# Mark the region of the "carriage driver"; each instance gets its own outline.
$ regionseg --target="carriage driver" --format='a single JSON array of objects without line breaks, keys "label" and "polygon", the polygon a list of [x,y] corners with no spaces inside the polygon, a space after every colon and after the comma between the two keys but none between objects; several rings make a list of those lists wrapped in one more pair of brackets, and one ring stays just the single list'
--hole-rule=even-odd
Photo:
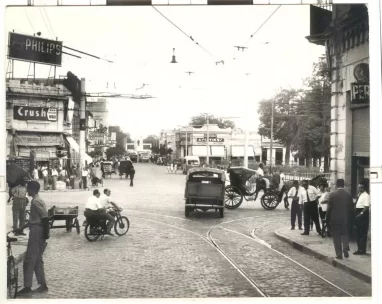
[{"label": "carriage driver", "polygon": [[265,192],[266,188],[266,183],[264,179],[263,180],[264,174],[264,167],[263,163],[260,163],[258,168],[256,172],[257,174],[256,186],[256,190],[254,200],[256,201],[259,191],[262,190]]},{"label": "carriage driver", "polygon": [[107,234],[114,236],[111,232],[111,230],[114,225],[115,221],[113,216],[107,213],[105,208],[101,205],[100,197],[100,193],[98,189],[94,189],[93,194],[87,201],[84,214],[86,218],[101,220],[106,220],[108,221],[107,226]]}]

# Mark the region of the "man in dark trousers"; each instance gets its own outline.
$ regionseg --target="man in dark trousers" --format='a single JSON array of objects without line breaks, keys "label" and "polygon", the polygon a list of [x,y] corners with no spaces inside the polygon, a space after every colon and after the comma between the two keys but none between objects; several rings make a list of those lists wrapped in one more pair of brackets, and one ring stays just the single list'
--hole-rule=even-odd
[{"label": "man in dark trousers", "polygon": [[358,255],[362,255],[366,254],[366,250],[367,240],[369,225],[369,217],[370,197],[366,190],[366,186],[364,182],[363,182],[358,185],[359,189],[359,194],[356,203],[356,210],[355,208],[356,215],[355,220],[357,239],[358,250],[352,254]]},{"label": "man in dark trousers", "polygon": [[[27,194],[26,184],[28,183],[23,178],[17,186],[12,188],[13,204],[12,208],[13,216],[13,227],[14,231],[15,229],[23,227],[25,223],[26,210],[27,200],[26,194]],[[15,233],[15,235],[27,235],[22,231],[21,230],[19,234]]]},{"label": "man in dark trousers", "polygon": [[342,259],[342,251],[345,258],[349,257],[348,251],[350,250],[349,246],[348,231],[348,224],[353,205],[352,195],[344,189],[344,179],[338,179],[336,183],[336,191],[331,193],[329,196],[328,203],[326,218],[326,221],[331,228],[331,231],[333,239],[334,247],[337,259]]},{"label": "man in dark trousers", "polygon": [[301,194],[303,202],[304,222],[304,233],[301,235],[309,235],[310,227],[310,222],[312,219],[315,224],[317,233],[321,234],[321,229],[319,220],[318,209],[318,204],[317,200],[321,195],[319,191],[313,186],[309,184],[307,180],[303,180],[302,183],[303,189],[301,189]]},{"label": "man in dark trousers", "polygon": [[33,197],[31,203],[29,223],[18,229],[14,232],[20,233],[24,228],[29,227],[30,231],[26,254],[23,265],[24,283],[24,288],[17,293],[20,295],[32,293],[31,292],[33,273],[36,275],[37,282],[40,286],[34,291],[39,293],[48,291],[48,289],[45,278],[44,265],[42,258],[43,253],[47,245],[46,240],[49,239],[49,219],[47,209],[45,203],[39,195],[40,185],[38,181],[30,181],[27,186],[27,191],[29,196]]},{"label": "man in dark trousers", "polygon": [[293,186],[289,191],[287,195],[287,197],[292,199],[291,208],[291,230],[295,230],[296,215],[297,217],[299,230],[303,230],[302,225],[302,202],[301,187],[299,187],[299,184],[297,180],[293,180]]},{"label": "man in dark trousers", "polygon": [[130,186],[133,187],[133,182],[135,174],[135,170],[132,162],[129,157],[126,157],[126,177],[127,179],[129,175],[130,177]]}]

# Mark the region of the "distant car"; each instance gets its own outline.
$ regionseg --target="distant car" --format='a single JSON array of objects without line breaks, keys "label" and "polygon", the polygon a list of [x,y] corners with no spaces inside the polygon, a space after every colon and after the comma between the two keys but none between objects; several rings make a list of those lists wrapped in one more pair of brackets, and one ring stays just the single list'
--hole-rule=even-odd
[{"label": "distant car", "polygon": [[140,162],[146,162],[148,163],[150,159],[150,158],[149,154],[141,154],[140,158]]}]

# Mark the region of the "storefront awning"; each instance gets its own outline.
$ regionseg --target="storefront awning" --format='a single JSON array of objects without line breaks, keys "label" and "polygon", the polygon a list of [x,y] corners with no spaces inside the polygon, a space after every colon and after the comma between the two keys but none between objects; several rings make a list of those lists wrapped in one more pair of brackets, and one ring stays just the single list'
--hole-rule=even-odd
[{"label": "storefront awning", "polygon": [[192,154],[193,156],[197,156],[206,157],[207,155],[207,146],[192,146]]},{"label": "storefront awning", "polygon": [[66,136],[66,140],[67,140],[70,146],[75,152],[80,153],[79,145],[77,143],[74,139],[74,138],[70,136]]},{"label": "storefront awning", "polygon": [[[231,156],[234,157],[244,157],[244,146],[231,146]],[[249,157],[254,157],[254,151],[253,146],[248,146],[247,151],[248,158]]]},{"label": "storefront awning", "polygon": [[[69,136],[66,136],[66,140],[67,140],[71,148],[72,149],[77,153],[79,154],[80,152],[79,146],[77,142],[75,141],[73,137]],[[90,163],[94,160],[89,155],[85,153],[85,160],[88,162],[86,163]]]},{"label": "storefront awning", "polygon": [[211,156],[216,157],[225,157],[225,153],[224,146],[210,146],[211,150]]}]

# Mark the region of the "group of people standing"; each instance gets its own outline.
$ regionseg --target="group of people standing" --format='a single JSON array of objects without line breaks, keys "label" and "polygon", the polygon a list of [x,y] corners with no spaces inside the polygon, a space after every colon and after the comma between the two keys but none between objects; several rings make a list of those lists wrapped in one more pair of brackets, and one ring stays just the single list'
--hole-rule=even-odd
[{"label": "group of people standing", "polygon": [[[364,181],[359,184],[359,194],[355,203],[353,203],[352,195],[344,189],[345,183],[343,179],[338,179],[336,183],[336,188],[334,192],[329,192],[328,183],[325,181],[319,184],[317,188],[309,184],[307,180],[303,180],[300,187],[299,182],[295,180],[292,187],[286,196],[291,200],[291,230],[295,230],[296,219],[297,217],[298,228],[303,231],[300,235],[309,235],[313,223],[318,234],[322,233],[320,222],[326,224],[328,229],[328,236],[332,236],[337,259],[348,258],[350,249],[349,246],[349,237],[355,224],[356,228],[357,241],[358,249],[353,254],[360,255],[366,254],[367,239],[369,224],[369,215],[370,197],[366,190],[366,185]],[[302,214],[304,217],[304,227],[302,224]]]}]

